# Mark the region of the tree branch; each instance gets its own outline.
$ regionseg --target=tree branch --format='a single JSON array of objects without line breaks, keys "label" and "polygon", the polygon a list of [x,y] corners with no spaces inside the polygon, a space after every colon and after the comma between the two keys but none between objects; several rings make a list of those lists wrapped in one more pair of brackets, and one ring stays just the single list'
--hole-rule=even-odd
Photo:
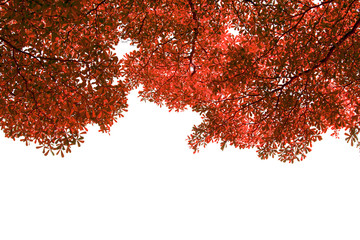
[{"label": "tree branch", "polygon": [[82,61],[71,59],[53,58],[47,57],[35,56],[32,54],[24,51],[20,49],[13,45],[13,44],[2,37],[0,35],[0,40],[10,47],[14,50],[16,51],[27,55],[38,60],[40,59],[44,60],[48,60],[64,62],[68,62],[83,63],[89,63],[91,62]]}]

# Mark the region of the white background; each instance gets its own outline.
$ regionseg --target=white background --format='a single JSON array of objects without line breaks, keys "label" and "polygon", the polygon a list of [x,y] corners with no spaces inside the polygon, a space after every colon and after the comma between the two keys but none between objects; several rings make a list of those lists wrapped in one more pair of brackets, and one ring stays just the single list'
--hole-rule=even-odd
[{"label": "white background", "polygon": [[123,240],[137,240],[154,239],[158,240],[243,239],[287,239],[360,239],[360,206],[359,184],[360,152],[344,141],[327,136],[323,141],[314,144],[313,150],[303,162],[293,164],[283,163],[275,159],[261,161],[253,150],[240,150],[229,147],[222,152],[215,143],[194,155],[187,145],[186,139],[194,124],[200,123],[200,117],[190,111],[180,113],[170,112],[151,103],[140,102],[135,91],[129,96],[129,110],[112,128],[110,135],[97,132],[97,127],[90,127],[84,144],[63,158],[50,156],[46,157],[33,145],[26,147],[24,143],[7,139],[0,133],[0,239],[5,240],[35,239],[40,240],[118,239]]}]

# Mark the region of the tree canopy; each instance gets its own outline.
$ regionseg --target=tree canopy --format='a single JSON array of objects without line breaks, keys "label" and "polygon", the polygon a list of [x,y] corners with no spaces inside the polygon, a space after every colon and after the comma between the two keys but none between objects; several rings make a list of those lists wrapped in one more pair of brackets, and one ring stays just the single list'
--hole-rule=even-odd
[{"label": "tree canopy", "polygon": [[[7,137],[37,142],[45,153],[54,149],[69,151],[71,145],[82,141],[81,133],[89,123],[98,123],[103,131],[108,131],[113,122],[126,108],[126,96],[131,89],[142,86],[141,98],[176,111],[189,107],[200,114],[203,120],[201,124],[194,127],[188,141],[194,151],[211,142],[220,142],[222,149],[228,144],[240,148],[256,148],[260,158],[265,159],[277,155],[281,161],[302,160],[311,149],[311,143],[321,139],[321,135],[331,129],[336,136],[341,128],[347,131],[347,141],[358,146],[360,86],[360,41],[360,0],[326,0],[322,1],[302,0],[289,1],[281,0],[165,0],[149,1],[127,0],[57,1],[31,1],[9,0],[0,2],[0,73],[1,103],[0,108],[1,126]],[[120,39],[127,39],[137,46],[137,50],[125,55],[122,59],[117,59],[112,49]]]}]

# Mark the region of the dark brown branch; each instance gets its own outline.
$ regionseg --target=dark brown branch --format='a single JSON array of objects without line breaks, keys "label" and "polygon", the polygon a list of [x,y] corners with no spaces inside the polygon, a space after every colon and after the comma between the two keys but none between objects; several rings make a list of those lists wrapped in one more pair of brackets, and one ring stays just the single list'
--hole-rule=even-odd
[{"label": "dark brown branch", "polygon": [[96,5],[96,7],[90,10],[85,14],[88,15],[92,12],[95,11],[97,11],[99,7],[99,6],[105,3],[106,1],[107,0],[102,0],[101,2]]},{"label": "dark brown branch", "polygon": [[38,56],[34,56],[34,55],[28,52],[22,50],[13,45],[13,44],[2,37],[0,35],[0,40],[10,47],[14,50],[16,51],[27,55],[38,60],[38,59],[47,60],[55,61],[66,62],[84,63],[89,63],[91,62],[82,61],[71,59],[54,58]]},{"label": "dark brown branch", "polygon": [[195,48],[196,42],[199,32],[199,24],[197,15],[195,10],[194,5],[191,0],[188,0],[192,14],[192,17],[196,24],[196,28],[195,26],[193,30],[194,31],[194,35],[191,44],[192,46],[191,51],[189,56],[190,64],[194,69],[192,73],[191,72],[191,76],[195,74],[196,72],[196,67],[193,63],[193,57],[195,53]]}]

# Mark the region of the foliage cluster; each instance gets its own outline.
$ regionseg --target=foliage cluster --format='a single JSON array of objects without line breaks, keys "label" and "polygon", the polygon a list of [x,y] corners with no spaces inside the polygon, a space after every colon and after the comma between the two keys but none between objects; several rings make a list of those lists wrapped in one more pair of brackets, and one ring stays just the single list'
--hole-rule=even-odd
[{"label": "foliage cluster", "polygon": [[[263,159],[277,155],[281,161],[303,160],[314,142],[321,139],[321,135],[331,129],[335,135],[343,128],[347,131],[347,141],[359,145],[357,138],[359,132],[360,76],[360,0],[325,0],[321,1],[303,0],[286,1],[282,0],[166,0],[148,1],[132,0],[32,1],[8,0],[0,2],[0,108],[1,126],[7,137],[15,138],[22,137],[24,141],[36,141],[46,154],[49,150],[70,151],[70,146],[82,141],[81,133],[89,123],[98,123],[103,131],[108,131],[113,122],[126,108],[126,96],[130,90],[142,85],[141,98],[178,111],[190,107],[201,115],[203,122],[194,128],[188,140],[194,151],[211,142],[220,142],[221,148],[229,144],[239,148],[257,148],[259,157]],[[111,50],[121,40],[130,39],[138,48],[119,60]]]}]

